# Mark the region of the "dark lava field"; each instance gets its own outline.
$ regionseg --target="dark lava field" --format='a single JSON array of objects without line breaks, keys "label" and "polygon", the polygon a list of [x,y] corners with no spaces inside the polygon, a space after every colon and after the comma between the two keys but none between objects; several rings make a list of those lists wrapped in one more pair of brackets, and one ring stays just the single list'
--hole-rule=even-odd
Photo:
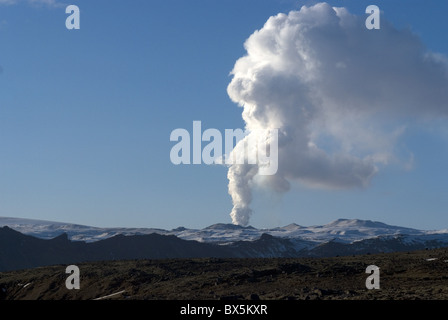
[{"label": "dark lava field", "polygon": [[[68,276],[65,272],[67,266],[63,265],[0,273],[0,300],[209,300],[417,300],[448,300],[448,248],[432,250],[325,258],[215,259],[217,258],[150,260],[109,261],[78,264],[80,272],[80,290],[68,290],[65,283]],[[366,269],[370,264],[380,267],[379,280],[380,289],[366,289],[367,274]]]}]

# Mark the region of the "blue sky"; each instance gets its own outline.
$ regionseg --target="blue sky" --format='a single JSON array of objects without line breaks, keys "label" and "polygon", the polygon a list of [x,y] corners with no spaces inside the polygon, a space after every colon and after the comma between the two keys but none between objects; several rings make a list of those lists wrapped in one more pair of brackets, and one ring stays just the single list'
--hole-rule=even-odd
[{"label": "blue sky", "polygon": [[[242,109],[230,100],[226,90],[231,80],[230,73],[238,59],[245,55],[244,42],[256,30],[262,28],[269,16],[300,9],[302,5],[313,5],[316,1],[268,0],[120,1],[73,1],[81,10],[81,30],[65,29],[65,6],[52,1],[40,3],[18,1],[0,6],[0,215],[61,221],[98,226],[154,227],[170,229],[180,226],[199,228],[219,222],[230,222],[231,200],[227,188],[227,171],[226,167],[201,165],[174,166],[168,157],[174,143],[169,140],[171,131],[177,128],[191,129],[193,120],[201,120],[204,128],[243,128]],[[276,227],[294,222],[303,225],[324,224],[339,218],[359,218],[424,229],[448,229],[448,131],[442,120],[437,127],[414,125],[409,127],[397,145],[401,153],[413,155],[412,168],[391,164],[381,169],[366,188],[334,191],[310,189],[296,182],[288,193],[278,195],[262,190],[254,190],[252,225],[258,227]],[[338,0],[328,2],[334,6],[344,6],[353,14],[365,16],[364,11],[368,4],[378,4],[384,17],[399,29],[408,28],[418,35],[430,51],[448,55],[448,22],[445,17],[448,5],[442,1],[403,0],[381,1]]]}]

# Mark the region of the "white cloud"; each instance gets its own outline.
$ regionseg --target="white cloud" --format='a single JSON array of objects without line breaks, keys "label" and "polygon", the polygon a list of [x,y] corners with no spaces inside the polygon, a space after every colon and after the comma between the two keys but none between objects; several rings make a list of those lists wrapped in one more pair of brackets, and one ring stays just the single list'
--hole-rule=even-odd
[{"label": "white cloud", "polygon": [[257,170],[234,166],[229,168],[229,192],[232,197],[234,208],[231,215],[234,223],[245,224],[249,221],[251,196],[250,185],[260,181],[278,191],[287,191],[291,180],[299,181],[307,187],[344,189],[368,186],[372,178],[382,166],[398,159],[394,151],[397,142],[404,133],[409,119],[429,119],[448,116],[448,64],[445,56],[428,52],[418,37],[407,30],[398,30],[382,18],[380,30],[366,30],[365,17],[352,15],[345,8],[333,8],[324,2],[310,7],[302,7],[300,11],[296,11],[271,17],[261,29],[253,33],[244,44],[248,54],[237,61],[232,72],[233,78],[228,87],[228,94],[233,101],[243,107],[243,117],[248,129],[279,128],[279,169],[277,175],[260,179],[254,179]]}]

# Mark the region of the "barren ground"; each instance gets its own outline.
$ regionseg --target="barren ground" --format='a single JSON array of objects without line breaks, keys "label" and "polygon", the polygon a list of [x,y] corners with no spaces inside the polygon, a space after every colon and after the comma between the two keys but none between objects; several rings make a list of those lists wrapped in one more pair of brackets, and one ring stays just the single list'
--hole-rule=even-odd
[{"label": "barren ground", "polygon": [[[65,281],[68,276],[65,272],[66,266],[53,266],[19,271],[0,273],[0,300],[88,300],[115,294],[105,299],[134,300],[220,300],[224,299],[299,300],[329,299],[338,300],[370,300],[375,299],[398,300],[420,299],[441,300],[448,299],[448,248],[441,249],[410,252],[330,258],[264,259],[188,259],[111,261],[78,264],[80,271],[80,290],[68,290],[65,285]],[[380,290],[367,290],[365,284],[367,276],[365,272],[367,265],[377,265],[380,269]]]}]

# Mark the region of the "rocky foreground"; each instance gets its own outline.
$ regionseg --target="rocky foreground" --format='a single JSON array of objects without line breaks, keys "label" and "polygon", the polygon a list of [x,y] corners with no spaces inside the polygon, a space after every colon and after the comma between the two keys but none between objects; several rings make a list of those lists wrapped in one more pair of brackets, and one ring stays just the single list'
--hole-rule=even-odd
[{"label": "rocky foreground", "polygon": [[[80,274],[80,290],[70,290],[66,289],[66,265],[62,265],[17,271],[0,273],[0,300],[79,300],[102,299],[135,300],[221,300],[225,299],[268,300],[313,300],[317,299],[350,300],[370,300],[374,299],[399,300],[418,299],[443,300],[448,299],[448,248],[408,252],[328,258],[274,258],[252,259],[180,259],[109,261],[79,264]],[[366,269],[370,264],[380,267],[380,289],[366,289],[366,280],[368,276]]]}]

